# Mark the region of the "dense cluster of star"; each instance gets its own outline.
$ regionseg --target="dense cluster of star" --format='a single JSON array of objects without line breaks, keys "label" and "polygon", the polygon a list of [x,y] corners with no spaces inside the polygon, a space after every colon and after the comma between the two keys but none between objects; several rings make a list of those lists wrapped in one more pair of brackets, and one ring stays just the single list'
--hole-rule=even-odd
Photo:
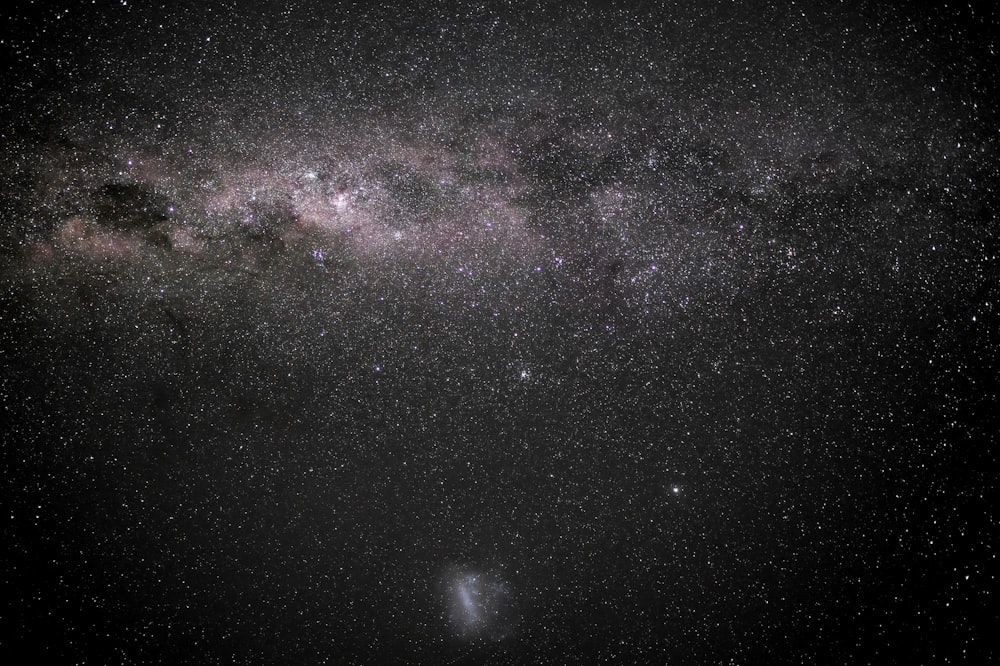
[{"label": "dense cluster of star", "polygon": [[652,3],[639,8],[592,4],[419,3],[400,7],[281,1],[179,8],[121,1],[5,8],[0,180],[0,407],[4,416],[3,635],[53,660],[112,663],[635,663],[674,661],[701,663],[989,662],[991,656],[995,478],[998,268],[995,12],[972,7],[921,10],[822,3]]},{"label": "dense cluster of star", "polygon": [[448,621],[456,635],[468,640],[478,640],[498,641],[508,637],[517,627],[518,620],[517,601],[514,593],[499,575],[451,568],[446,575],[446,603],[448,610]]}]

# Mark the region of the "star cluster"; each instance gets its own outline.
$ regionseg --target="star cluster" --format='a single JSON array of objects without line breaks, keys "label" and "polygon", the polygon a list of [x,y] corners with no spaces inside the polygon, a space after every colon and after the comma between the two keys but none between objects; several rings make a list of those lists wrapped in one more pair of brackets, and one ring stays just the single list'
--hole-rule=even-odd
[{"label": "star cluster", "polygon": [[446,591],[449,623],[457,635],[468,640],[485,639],[491,641],[498,641],[508,637],[510,633],[516,629],[518,619],[516,598],[513,592],[498,574],[463,571],[454,568],[447,575]]},{"label": "star cluster", "polygon": [[17,4],[3,11],[0,192],[0,406],[4,415],[2,631],[11,645],[59,662],[138,663],[828,663],[906,661],[986,663],[993,659],[994,516],[998,333],[996,12],[974,6],[931,9],[786,3],[410,3],[402,6],[280,1],[189,5],[118,2]]}]

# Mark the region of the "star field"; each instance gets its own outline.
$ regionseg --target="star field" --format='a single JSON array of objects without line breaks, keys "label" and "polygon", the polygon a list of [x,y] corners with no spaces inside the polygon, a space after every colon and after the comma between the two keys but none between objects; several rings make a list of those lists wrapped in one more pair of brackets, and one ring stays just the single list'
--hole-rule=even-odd
[{"label": "star field", "polygon": [[119,2],[16,4],[1,11],[4,97],[0,104],[0,407],[3,413],[2,643],[56,663],[989,663],[995,659],[996,481],[998,303],[996,11],[977,4],[928,8],[845,3],[426,3],[376,6],[284,1],[185,5]]}]

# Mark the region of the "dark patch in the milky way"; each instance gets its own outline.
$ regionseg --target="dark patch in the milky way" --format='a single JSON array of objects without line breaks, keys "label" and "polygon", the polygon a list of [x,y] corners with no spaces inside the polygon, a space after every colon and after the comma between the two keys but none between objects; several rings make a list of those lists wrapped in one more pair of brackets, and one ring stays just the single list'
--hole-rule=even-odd
[{"label": "dark patch in the milky way", "polygon": [[3,83],[0,177],[0,412],[5,420],[0,472],[5,491],[2,613],[10,647],[59,663],[568,663],[996,662],[989,636],[996,456],[998,289],[995,12],[964,6],[923,10],[819,1],[787,8],[775,4],[647,3],[641,12],[617,5],[418,3],[351,8],[335,3],[253,3],[250,9],[115,2],[11,9],[0,24]]},{"label": "dark patch in the milky way", "polygon": [[296,223],[297,217],[291,202],[288,198],[283,196],[275,199],[260,201],[254,201],[247,205],[237,226],[252,239],[267,241],[275,241],[280,238],[282,232]]},{"label": "dark patch in the milky way", "polygon": [[149,187],[139,183],[123,182],[109,182],[92,194],[93,211],[96,218],[110,227],[127,231],[146,230],[169,219],[172,206],[166,197],[158,194]]}]

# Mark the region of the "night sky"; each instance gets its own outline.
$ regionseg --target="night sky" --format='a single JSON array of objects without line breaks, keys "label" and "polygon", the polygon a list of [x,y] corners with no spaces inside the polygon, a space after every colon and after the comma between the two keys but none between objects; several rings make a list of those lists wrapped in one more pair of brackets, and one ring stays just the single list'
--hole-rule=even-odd
[{"label": "night sky", "polygon": [[0,410],[1,426],[0,647],[49,664],[626,663],[697,664],[996,663],[997,465],[1000,308],[998,13],[989,3],[781,2],[518,3],[144,2],[13,2],[0,11]]}]

